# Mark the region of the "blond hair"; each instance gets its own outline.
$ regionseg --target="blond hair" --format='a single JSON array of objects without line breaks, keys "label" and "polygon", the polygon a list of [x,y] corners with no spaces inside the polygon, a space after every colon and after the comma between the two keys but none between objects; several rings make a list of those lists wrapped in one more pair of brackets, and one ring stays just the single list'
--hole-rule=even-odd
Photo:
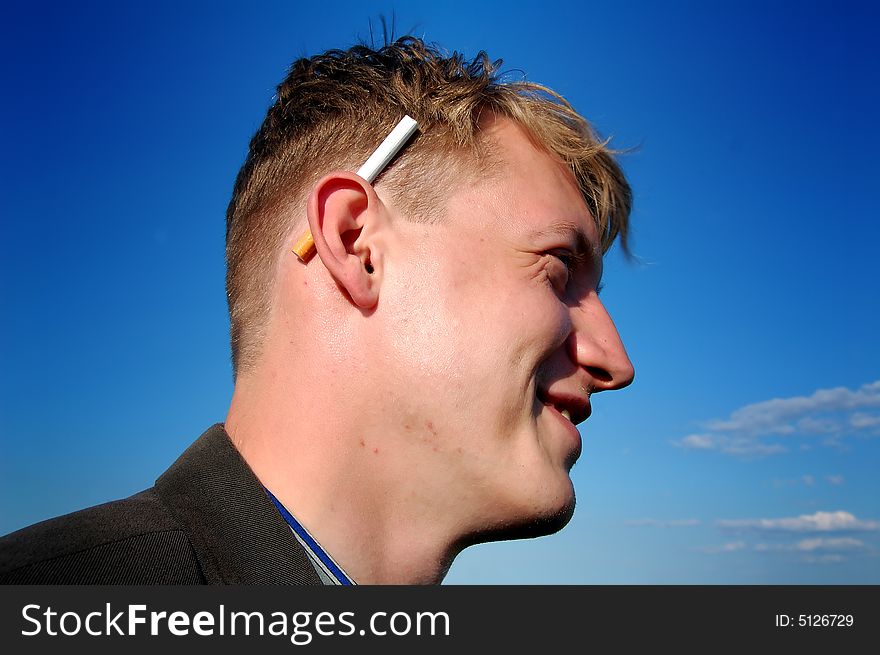
[{"label": "blond hair", "polygon": [[282,83],[261,127],[251,140],[248,156],[238,175],[227,213],[227,295],[230,313],[233,369],[236,373],[253,365],[259,353],[270,307],[271,288],[281,246],[291,231],[290,210],[296,203],[302,204],[309,189],[324,173],[341,168],[355,170],[405,113],[417,119],[420,133],[380,178],[398,204],[415,220],[431,220],[463,166],[480,172],[488,160],[480,138],[480,117],[490,111],[520,123],[534,141],[569,165],[598,227],[604,252],[619,237],[625,253],[632,191],[605,140],[599,139],[590,124],[560,95],[543,86],[525,81],[503,81],[499,73],[500,61],[492,62],[483,51],[470,61],[458,53],[447,54],[415,37],[404,37],[377,49],[362,45],[296,60]]}]

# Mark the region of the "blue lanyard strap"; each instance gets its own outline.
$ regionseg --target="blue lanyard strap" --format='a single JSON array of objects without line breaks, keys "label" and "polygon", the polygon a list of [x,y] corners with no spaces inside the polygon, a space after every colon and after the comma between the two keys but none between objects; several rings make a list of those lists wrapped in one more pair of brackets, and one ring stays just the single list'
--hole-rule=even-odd
[{"label": "blue lanyard strap", "polygon": [[332,559],[274,495],[272,492],[264,487],[267,494],[290,527],[312,552],[312,553],[338,581],[341,585],[352,585],[353,583],[343,571],[338,567]]}]

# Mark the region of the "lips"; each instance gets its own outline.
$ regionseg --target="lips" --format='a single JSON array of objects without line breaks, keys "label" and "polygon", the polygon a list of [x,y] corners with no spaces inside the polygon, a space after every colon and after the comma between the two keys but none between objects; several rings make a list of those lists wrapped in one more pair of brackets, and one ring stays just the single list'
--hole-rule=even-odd
[{"label": "lips", "polygon": [[560,390],[548,390],[539,388],[537,392],[537,397],[541,403],[554,409],[563,417],[568,420],[574,425],[578,425],[588,419],[591,413],[591,407],[588,395],[574,394],[564,392]]}]

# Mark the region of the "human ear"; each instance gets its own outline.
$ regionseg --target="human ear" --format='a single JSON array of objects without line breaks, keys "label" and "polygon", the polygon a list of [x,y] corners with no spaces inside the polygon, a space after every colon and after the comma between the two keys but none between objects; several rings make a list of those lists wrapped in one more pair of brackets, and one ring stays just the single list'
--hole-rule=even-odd
[{"label": "human ear", "polygon": [[310,229],[318,256],[331,276],[348,294],[355,305],[362,309],[372,309],[378,301],[379,277],[376,267],[378,263],[372,237],[382,220],[384,210],[381,202],[371,185],[355,174],[344,171],[336,171],[322,177],[313,188],[308,199],[306,211]]}]

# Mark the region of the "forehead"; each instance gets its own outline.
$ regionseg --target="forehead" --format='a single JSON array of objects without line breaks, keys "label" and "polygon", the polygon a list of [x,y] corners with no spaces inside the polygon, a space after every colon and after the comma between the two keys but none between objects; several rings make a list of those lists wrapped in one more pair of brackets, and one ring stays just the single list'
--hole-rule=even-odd
[{"label": "forehead", "polygon": [[488,147],[488,157],[491,162],[484,175],[468,180],[453,197],[465,213],[481,212],[481,219],[470,224],[471,228],[490,230],[495,238],[508,239],[519,242],[561,237],[578,241],[577,245],[596,251],[599,247],[597,227],[571,171],[562,161],[534,143],[525,130],[512,120],[498,117],[485,124],[482,134]]}]

